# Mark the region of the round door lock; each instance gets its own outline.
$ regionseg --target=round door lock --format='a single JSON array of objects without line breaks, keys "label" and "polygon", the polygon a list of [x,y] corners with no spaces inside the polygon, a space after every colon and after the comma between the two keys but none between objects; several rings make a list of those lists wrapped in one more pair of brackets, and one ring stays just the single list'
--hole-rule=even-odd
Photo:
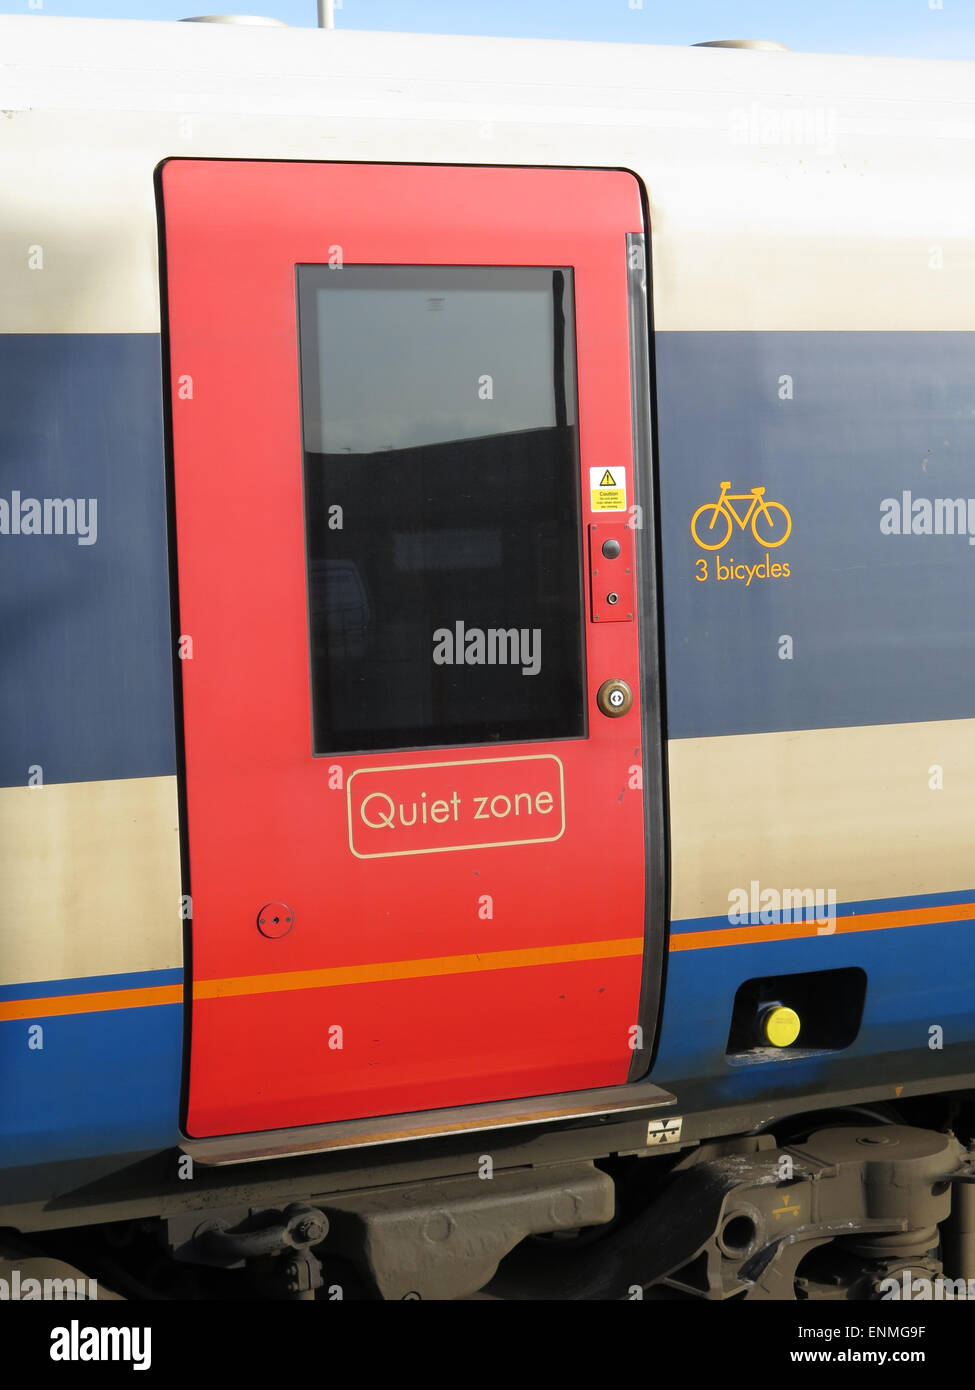
[{"label": "round door lock", "polygon": [[620,679],[611,679],[604,682],[599,688],[596,695],[596,702],[599,709],[603,714],[609,717],[620,717],[629,711],[633,703],[633,693],[631,687],[624,681]]},{"label": "round door lock", "polygon": [[260,931],[264,936],[272,939],[282,937],[290,931],[294,923],[294,912],[286,903],[279,901],[265,904],[260,910],[257,916],[257,924]]}]

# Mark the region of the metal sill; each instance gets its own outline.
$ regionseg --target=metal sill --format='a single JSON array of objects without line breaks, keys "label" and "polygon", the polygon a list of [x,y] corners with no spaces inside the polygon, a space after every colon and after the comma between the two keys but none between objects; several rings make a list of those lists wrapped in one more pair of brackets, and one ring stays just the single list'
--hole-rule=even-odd
[{"label": "metal sill", "polygon": [[372,1117],[312,1126],[203,1139],[185,1139],[179,1147],[198,1164],[216,1166],[292,1157],[529,1125],[556,1124],[585,1118],[619,1118],[643,1110],[662,1108],[677,1103],[673,1095],[647,1081],[627,1085],[382,1117]]}]

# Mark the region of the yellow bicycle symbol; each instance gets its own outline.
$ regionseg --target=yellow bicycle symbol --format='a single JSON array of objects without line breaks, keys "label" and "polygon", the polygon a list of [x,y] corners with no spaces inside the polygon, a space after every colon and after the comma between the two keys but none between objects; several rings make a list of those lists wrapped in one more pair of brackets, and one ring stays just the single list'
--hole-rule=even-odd
[{"label": "yellow bicycle symbol", "polygon": [[[702,504],[691,518],[691,535],[700,548],[712,551],[722,548],[731,537],[733,520],[744,531],[750,520],[752,533],[759,544],[768,549],[780,546],[789,538],[792,523],[790,513],[782,504],[774,501],[765,502],[765,487],[754,487],[749,494],[729,494],[730,482],[722,481],[720,497],[716,503]],[[751,501],[744,517],[740,517],[732,505],[733,500]],[[719,539],[702,539],[697,526],[709,514],[710,520],[706,529],[708,534]],[[759,520],[766,524],[773,537],[763,536],[759,530]],[[719,527],[719,518],[723,518],[724,528]],[[781,519],[772,516],[773,512],[781,514]]]}]

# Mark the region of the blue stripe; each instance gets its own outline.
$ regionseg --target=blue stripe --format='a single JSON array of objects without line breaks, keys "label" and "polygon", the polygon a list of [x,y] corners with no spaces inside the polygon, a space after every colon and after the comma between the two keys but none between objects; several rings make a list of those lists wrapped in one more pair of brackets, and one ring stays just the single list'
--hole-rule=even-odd
[{"label": "blue stripe", "polygon": [[9,504],[15,489],[24,497],[97,499],[96,543],[82,546],[75,535],[0,535],[0,628],[4,637],[0,667],[0,785],[27,785],[30,767],[41,766],[44,783],[58,783],[173,774],[176,767],[169,604],[160,339],[152,334],[0,335],[0,496]]},{"label": "blue stripe", "polygon": [[[945,1049],[975,1042],[975,930],[966,922],[950,933],[950,950],[946,950],[945,925],[934,924],[883,931],[832,935],[671,953],[668,962],[661,1040],[652,1075],[661,1085],[672,1086],[679,1097],[681,1080],[713,1080],[721,1083],[721,1104],[746,1096],[772,1093],[784,1083],[797,1093],[812,1083],[826,1087],[857,1086],[858,1069],[865,1059],[914,1050],[932,1065],[932,1076],[944,1067],[944,1054],[928,1049],[930,1026],[942,1026]],[[741,985],[752,978],[857,966],[868,974],[866,1001],[860,1032],[851,1047],[804,1062],[784,1054],[765,1064],[742,1068],[731,1065],[725,1055],[735,995]]]},{"label": "blue stripe", "polygon": [[[975,551],[963,537],[881,535],[879,503],[908,489],[915,497],[967,497],[974,492],[968,461],[975,454],[975,333],[657,333],[658,433],[661,474],[664,629],[667,646],[669,733],[673,738],[815,727],[851,726],[975,716],[975,645],[969,615],[975,605]],[[158,336],[150,335],[0,335],[0,496],[97,498],[98,542],[78,545],[74,536],[0,535],[0,621],[6,639],[0,666],[0,785],[26,785],[31,767],[41,766],[46,783],[167,775],[176,769],[164,486],[161,378]],[[790,508],[794,533],[773,557],[791,564],[791,578],[742,583],[714,579],[714,556],[699,550],[690,534],[690,515],[701,504],[716,500],[722,478],[740,492],[758,485]],[[720,557],[754,565],[764,557],[751,533],[736,530]],[[794,400],[779,400],[779,377],[792,377]],[[793,659],[780,660],[780,638],[792,639]],[[705,584],[695,580],[699,559],[711,568]]]},{"label": "blue stripe", "polygon": [[[975,498],[974,333],[665,332],[656,334],[664,615],[669,736],[675,738],[975,717],[975,553],[966,536],[883,535],[880,502],[908,490],[917,498]],[[734,529],[722,551],[708,554],[691,538],[690,519],[699,505],[716,502],[725,479],[737,494],[761,485],[792,514],[792,534],[782,546],[767,553],[748,530]],[[716,559],[757,566],[766,556],[791,568],[790,578],[717,579]],[[779,399],[780,377],[791,376],[794,399]],[[782,637],[792,638],[793,659],[780,659]]]},{"label": "blue stripe", "polygon": [[169,969],[72,978],[20,984],[0,985],[0,1002],[64,996],[160,986],[181,983],[183,978],[183,968]]},{"label": "blue stripe", "polygon": [[[835,917],[840,918],[877,913],[956,905],[975,901],[975,887],[971,890],[943,894],[938,893],[840,903],[835,906]],[[679,919],[671,923],[671,933],[678,934],[726,929],[733,930],[747,924],[730,922],[727,914],[719,916]],[[749,885],[744,883],[743,888],[748,889]]]},{"label": "blue stripe", "polygon": [[[182,1005],[172,1005],[53,1017],[41,1021],[42,1034],[32,1033],[28,1020],[0,1023],[0,1168],[172,1147],[178,1142],[178,1112],[182,1038]],[[40,1036],[43,1048],[28,1046]]]}]

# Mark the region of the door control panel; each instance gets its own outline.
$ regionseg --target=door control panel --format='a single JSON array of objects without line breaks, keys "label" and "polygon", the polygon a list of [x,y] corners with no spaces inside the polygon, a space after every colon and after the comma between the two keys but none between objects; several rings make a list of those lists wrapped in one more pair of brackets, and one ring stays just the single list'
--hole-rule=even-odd
[{"label": "door control panel", "polygon": [[593,622],[627,622],[634,620],[634,569],[633,532],[624,522],[608,523],[600,522],[589,525],[589,546],[591,613]]}]

